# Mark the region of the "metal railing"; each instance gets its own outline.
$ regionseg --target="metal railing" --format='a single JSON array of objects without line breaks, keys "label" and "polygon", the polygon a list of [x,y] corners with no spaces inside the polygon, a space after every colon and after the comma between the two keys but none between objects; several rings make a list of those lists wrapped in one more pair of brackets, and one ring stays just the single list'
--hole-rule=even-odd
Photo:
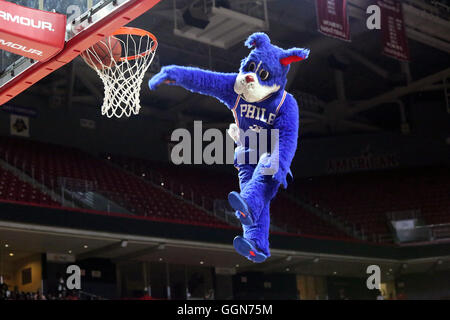
[{"label": "metal railing", "polygon": [[417,226],[416,229],[428,229],[429,231],[430,240],[433,241],[437,240],[450,239],[450,223],[446,223],[442,224],[436,224],[421,226]]},{"label": "metal railing", "polygon": [[398,221],[396,220],[416,219],[422,219],[421,209],[413,209],[415,210],[410,210],[394,211],[386,212],[386,216],[389,220]]}]

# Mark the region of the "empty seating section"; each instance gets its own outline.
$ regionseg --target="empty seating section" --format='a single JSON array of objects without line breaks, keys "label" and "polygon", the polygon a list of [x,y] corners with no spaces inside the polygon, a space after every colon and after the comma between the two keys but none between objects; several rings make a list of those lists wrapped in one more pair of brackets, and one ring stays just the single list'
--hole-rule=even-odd
[{"label": "empty seating section", "polygon": [[59,204],[53,201],[50,197],[26,182],[22,181],[16,176],[12,173],[0,167],[0,200],[16,201],[36,204],[53,205],[57,206]]},{"label": "empty seating section", "polygon": [[[233,171],[229,173],[204,167],[199,167],[187,165],[180,165],[178,166],[167,163],[163,163],[114,155],[104,157],[109,159],[122,167],[146,178],[167,188],[179,194],[183,193],[184,197],[188,199],[192,197],[196,203],[205,204],[208,209],[212,208],[214,199],[226,199],[229,192],[233,190],[240,190],[236,173]],[[308,235],[323,236],[343,238],[349,238],[345,233],[341,232],[333,226],[304,209],[294,201],[280,193],[273,202],[271,207],[272,223],[290,232]]]},{"label": "empty seating section", "polygon": [[125,169],[130,171],[168,189],[177,194],[195,202],[196,204],[201,205],[210,210],[213,210],[213,199],[225,199],[230,191],[239,188],[237,177],[233,174],[227,173],[202,166],[192,165],[181,165],[177,166],[172,164],[119,156],[107,157],[112,161]]},{"label": "empty seating section", "polygon": [[44,143],[35,142],[27,140],[0,137],[0,157],[16,167],[22,170],[39,182],[57,191],[60,189],[60,177],[84,180],[95,182],[97,191],[137,215],[182,222],[201,224],[211,226],[227,226],[227,224],[184,201],[177,199],[170,194],[152,185],[137,177],[111,165],[104,161],[77,150]]},{"label": "empty seating section", "polygon": [[325,221],[308,211],[304,209],[292,200],[282,194],[278,194],[271,204],[271,218],[274,224],[284,228],[288,231],[305,235],[310,235],[343,239],[349,239],[350,237]]},{"label": "empty seating section", "polygon": [[[37,181],[58,192],[61,187],[61,178],[77,179],[90,182],[99,192],[136,215],[181,222],[204,224],[210,226],[229,226],[193,205],[189,201],[202,205],[208,209],[213,209],[214,199],[226,200],[228,192],[239,189],[237,177],[234,171],[226,172],[198,166],[179,166],[146,160],[115,156],[107,157],[114,165],[75,149],[11,137],[0,137],[0,157],[10,164],[23,171]],[[364,230],[367,235],[390,233],[386,214],[393,211],[402,212],[410,210],[417,212],[427,224],[439,224],[450,223],[450,171],[448,167],[418,168],[296,179],[288,190],[292,195],[340,218]],[[287,231],[307,235],[325,236],[339,238],[351,238],[334,226],[303,207],[282,191],[277,196],[272,204],[271,211],[273,224]],[[22,181],[9,171],[0,168],[0,199],[58,206],[51,198],[29,184]],[[186,200],[181,199],[150,183],[146,179],[170,190]]]},{"label": "empty seating section", "polygon": [[444,167],[436,168],[416,168],[386,171],[349,174],[345,175],[318,177],[303,179],[296,184],[295,194],[300,194],[313,204],[343,218],[347,221],[363,227],[366,232],[377,234],[389,233],[387,212],[394,212],[417,211],[426,224],[433,224],[450,223],[450,169]]}]

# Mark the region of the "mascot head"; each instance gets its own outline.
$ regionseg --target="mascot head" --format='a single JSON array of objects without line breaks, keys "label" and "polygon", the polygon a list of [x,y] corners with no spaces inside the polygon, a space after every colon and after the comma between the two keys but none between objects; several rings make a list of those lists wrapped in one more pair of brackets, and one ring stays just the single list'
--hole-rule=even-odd
[{"label": "mascot head", "polygon": [[249,37],[245,43],[246,46],[253,49],[248,57],[242,60],[240,70],[235,82],[234,89],[237,94],[242,95],[245,100],[249,102],[257,102],[265,99],[274,93],[280,90],[284,90],[286,83],[286,77],[290,67],[288,66],[293,62],[300,61],[308,58],[309,53],[309,49],[297,48],[293,48],[286,50],[271,44],[268,36],[264,33],[254,33]]}]

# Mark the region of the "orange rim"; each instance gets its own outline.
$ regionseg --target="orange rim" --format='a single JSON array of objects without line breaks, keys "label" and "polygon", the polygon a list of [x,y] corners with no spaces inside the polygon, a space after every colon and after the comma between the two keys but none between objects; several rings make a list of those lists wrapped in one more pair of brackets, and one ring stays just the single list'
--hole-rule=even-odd
[{"label": "orange rim", "polygon": [[139,54],[133,56],[123,57],[119,60],[123,61],[127,60],[129,61],[144,57],[155,51],[158,45],[158,42],[155,36],[151,33],[145,30],[137,28],[129,27],[122,27],[116,31],[112,34],[112,36],[121,35],[134,35],[143,37],[147,36],[151,39],[152,39],[153,44],[151,48],[143,53]]}]

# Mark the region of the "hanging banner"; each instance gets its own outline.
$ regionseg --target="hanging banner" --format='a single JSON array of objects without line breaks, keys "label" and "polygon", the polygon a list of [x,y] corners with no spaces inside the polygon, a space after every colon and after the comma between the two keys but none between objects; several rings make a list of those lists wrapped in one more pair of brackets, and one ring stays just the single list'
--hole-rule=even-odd
[{"label": "hanging banner", "polygon": [[383,51],[382,49],[383,54],[399,60],[408,61],[410,58],[407,38],[406,34],[401,1],[393,0],[378,0],[377,3],[381,10],[381,28]]},{"label": "hanging banner", "polygon": [[318,30],[325,35],[343,40],[350,41],[350,34],[348,18],[347,11],[347,0],[316,0],[316,13],[317,18]]}]

